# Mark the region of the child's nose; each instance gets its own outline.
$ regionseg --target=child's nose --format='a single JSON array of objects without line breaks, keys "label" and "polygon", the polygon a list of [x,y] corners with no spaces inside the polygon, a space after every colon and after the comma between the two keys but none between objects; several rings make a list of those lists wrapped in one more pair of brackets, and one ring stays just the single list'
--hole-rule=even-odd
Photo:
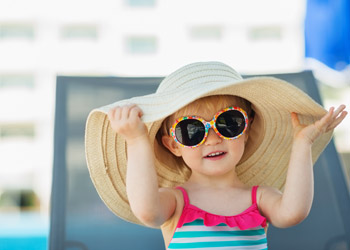
[{"label": "child's nose", "polygon": [[215,132],[213,128],[210,128],[208,132],[208,135],[205,142],[205,145],[215,145],[221,143],[223,139],[215,133]]}]

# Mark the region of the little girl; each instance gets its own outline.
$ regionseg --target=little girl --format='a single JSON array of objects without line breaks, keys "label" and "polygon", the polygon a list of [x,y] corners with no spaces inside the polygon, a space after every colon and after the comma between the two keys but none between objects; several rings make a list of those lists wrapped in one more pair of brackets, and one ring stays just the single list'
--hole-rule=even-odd
[{"label": "little girl", "polygon": [[216,62],[189,64],[165,78],[155,94],[122,101],[93,111],[88,118],[86,134],[86,152],[91,177],[101,197],[109,208],[119,216],[129,221],[148,226],[161,228],[167,249],[267,249],[266,229],[268,222],[277,227],[288,227],[298,224],[308,216],[313,198],[313,164],[329,141],[332,131],[347,115],[344,104],[327,112],[299,89],[281,80],[263,77],[244,80],[231,68],[224,64]]}]

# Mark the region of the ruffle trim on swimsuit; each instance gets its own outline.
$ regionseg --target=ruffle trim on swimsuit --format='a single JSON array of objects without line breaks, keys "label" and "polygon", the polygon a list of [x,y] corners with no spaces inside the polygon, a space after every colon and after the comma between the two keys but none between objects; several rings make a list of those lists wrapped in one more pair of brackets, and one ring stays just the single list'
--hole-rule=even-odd
[{"label": "ruffle trim on swimsuit", "polygon": [[[261,215],[258,208],[256,201],[247,209],[241,213],[237,215],[229,216],[225,216],[213,214],[205,211],[185,201],[185,203],[182,214],[178,223],[177,228],[182,227],[185,223],[189,223],[194,221],[197,219],[203,219],[204,225],[207,226],[216,226],[223,223],[230,227],[237,227],[242,230],[258,227],[259,226],[266,227],[266,218]],[[188,202],[188,197],[186,191],[182,188],[177,187],[185,194]]]},{"label": "ruffle trim on swimsuit", "polygon": [[259,212],[256,204],[254,204],[242,213],[238,215],[232,216],[224,216],[212,214],[198,208],[192,205],[187,205],[186,211],[183,215],[176,228],[182,227],[183,224],[192,222],[199,218],[203,219],[204,225],[207,226],[216,226],[222,223],[226,224],[230,227],[237,227],[242,230],[245,230],[251,228],[257,227],[259,226],[266,227],[266,218],[262,216]]}]

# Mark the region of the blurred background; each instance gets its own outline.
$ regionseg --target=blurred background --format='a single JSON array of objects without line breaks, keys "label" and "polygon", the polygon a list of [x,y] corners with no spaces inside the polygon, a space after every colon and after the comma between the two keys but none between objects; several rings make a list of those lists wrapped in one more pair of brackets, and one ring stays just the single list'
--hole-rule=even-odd
[{"label": "blurred background", "polygon": [[[350,32],[349,1],[321,1],[291,0],[287,1],[269,0],[265,1],[253,0],[240,1],[232,0],[162,0],[56,0],[48,1],[0,0],[0,250],[5,249],[8,243],[22,237],[36,238],[38,243],[33,249],[46,249],[49,225],[50,198],[52,178],[56,77],[60,75],[71,76],[165,76],[181,66],[195,61],[216,60],[227,63],[242,74],[285,73],[313,69],[325,108],[343,103],[350,107]],[[346,178],[350,181],[350,119],[348,118],[335,130],[335,145],[342,158]]]}]

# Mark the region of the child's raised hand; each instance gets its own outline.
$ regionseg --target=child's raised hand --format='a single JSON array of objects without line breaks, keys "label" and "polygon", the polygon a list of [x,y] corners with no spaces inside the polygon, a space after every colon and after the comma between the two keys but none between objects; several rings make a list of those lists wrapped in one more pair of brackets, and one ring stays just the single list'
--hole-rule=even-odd
[{"label": "child's raised hand", "polygon": [[294,139],[304,139],[311,144],[321,135],[333,129],[340,124],[347,115],[347,111],[344,111],[346,105],[340,105],[336,110],[333,106],[329,109],[328,113],[319,120],[314,123],[307,126],[300,124],[299,118],[298,118],[297,114],[293,112],[291,115],[292,117],[292,122],[294,130]]},{"label": "child's raised hand", "polygon": [[129,144],[137,139],[147,137],[147,129],[145,125],[142,121],[141,118],[143,114],[142,110],[138,106],[133,104],[123,106],[119,107],[116,107],[108,111],[108,116],[112,129],[116,132],[124,137]]}]

